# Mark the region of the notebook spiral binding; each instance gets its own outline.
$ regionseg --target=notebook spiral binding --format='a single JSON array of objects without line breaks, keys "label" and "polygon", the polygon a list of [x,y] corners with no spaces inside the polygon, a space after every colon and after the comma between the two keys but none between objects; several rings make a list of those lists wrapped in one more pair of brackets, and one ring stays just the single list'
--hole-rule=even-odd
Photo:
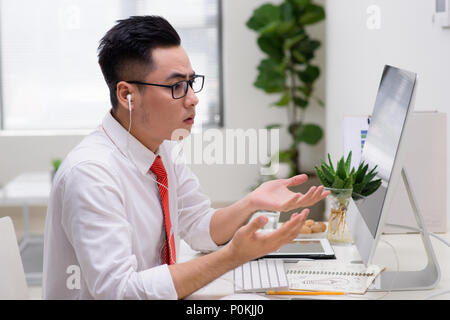
[{"label": "notebook spiral binding", "polygon": [[374,275],[374,273],[368,273],[348,272],[344,272],[324,271],[304,270],[289,270],[288,269],[287,274],[307,274],[334,275],[354,276],[364,276],[368,277]]}]

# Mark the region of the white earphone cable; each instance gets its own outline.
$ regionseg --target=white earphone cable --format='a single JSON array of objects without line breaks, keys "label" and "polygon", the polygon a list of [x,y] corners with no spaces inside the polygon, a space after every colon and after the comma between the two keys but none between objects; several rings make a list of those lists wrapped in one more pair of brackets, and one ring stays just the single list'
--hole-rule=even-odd
[{"label": "white earphone cable", "polygon": [[[128,94],[127,97],[129,109],[129,124],[127,137],[126,150],[127,155],[129,158],[129,141],[131,133],[132,117],[131,98],[131,94]],[[174,249],[171,245],[170,240],[168,241],[170,254],[171,264],[175,264],[174,257],[175,255],[173,251]],[[163,187],[169,192],[169,189],[163,184],[154,179],[150,175],[150,179],[151,179],[158,184]],[[184,208],[183,203],[183,199],[181,199],[181,209],[177,211],[182,212]],[[169,236],[169,240],[173,235],[174,237],[174,232],[172,227]]]}]

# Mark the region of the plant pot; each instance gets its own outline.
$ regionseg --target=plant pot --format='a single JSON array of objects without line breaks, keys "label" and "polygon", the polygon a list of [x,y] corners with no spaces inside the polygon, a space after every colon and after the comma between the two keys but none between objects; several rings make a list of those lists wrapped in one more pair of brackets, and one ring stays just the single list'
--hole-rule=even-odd
[{"label": "plant pot", "polygon": [[339,243],[352,243],[351,234],[346,224],[346,216],[349,203],[350,199],[352,195],[352,189],[344,189],[324,188],[332,192],[327,198],[329,203],[329,207],[328,230],[327,237],[330,242],[334,244]]}]

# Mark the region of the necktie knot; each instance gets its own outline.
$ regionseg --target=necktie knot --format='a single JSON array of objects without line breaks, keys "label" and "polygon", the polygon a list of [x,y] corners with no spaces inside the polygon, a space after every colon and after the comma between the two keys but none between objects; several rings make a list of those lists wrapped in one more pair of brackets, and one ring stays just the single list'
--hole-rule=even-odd
[{"label": "necktie knot", "polygon": [[156,176],[158,180],[165,179],[167,178],[167,174],[164,166],[160,156],[158,155],[155,159],[150,169]]}]

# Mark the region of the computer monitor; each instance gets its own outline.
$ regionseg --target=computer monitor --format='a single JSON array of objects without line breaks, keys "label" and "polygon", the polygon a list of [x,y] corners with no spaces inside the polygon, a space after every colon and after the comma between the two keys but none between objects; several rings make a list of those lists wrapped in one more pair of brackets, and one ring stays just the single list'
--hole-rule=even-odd
[{"label": "computer monitor", "polygon": [[[383,71],[361,158],[361,160],[369,164],[369,170],[377,165],[378,178],[382,179],[382,184],[376,192],[364,199],[355,201],[350,200],[346,221],[352,235],[353,241],[359,252],[363,263],[367,265],[371,264],[375,253],[378,241],[398,183],[403,180],[405,182],[410,200],[415,212],[419,227],[424,227],[420,212],[416,207],[416,203],[403,166],[403,148],[410,117],[413,111],[414,98],[417,85],[417,74],[391,66],[386,65]],[[423,288],[424,285],[410,284],[409,275],[390,275],[398,278],[397,288]],[[431,261],[434,257],[433,251],[429,255]],[[435,269],[430,262],[429,270]],[[432,243],[426,243],[427,249]],[[425,275],[424,277],[428,279],[431,275]],[[439,270],[437,270],[438,277],[439,279]]]}]

